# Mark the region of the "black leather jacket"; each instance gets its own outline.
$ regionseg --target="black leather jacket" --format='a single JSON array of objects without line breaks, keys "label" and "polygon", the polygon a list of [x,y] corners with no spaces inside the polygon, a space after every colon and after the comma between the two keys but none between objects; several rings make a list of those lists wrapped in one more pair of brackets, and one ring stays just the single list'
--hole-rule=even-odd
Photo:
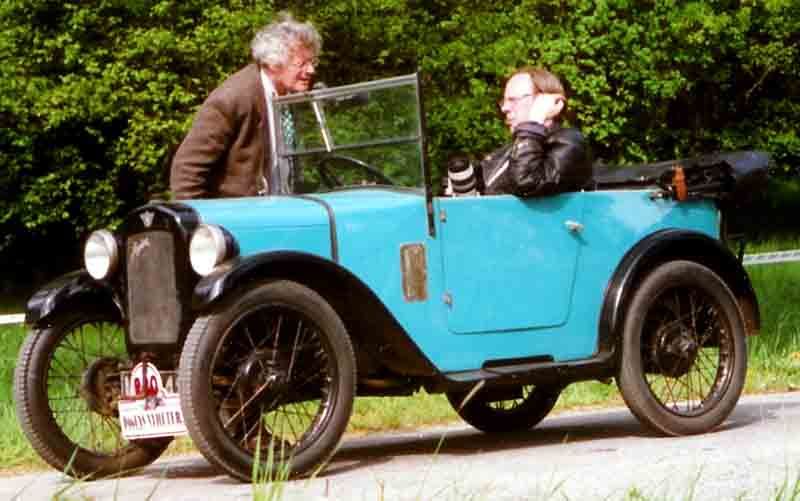
[{"label": "black leather jacket", "polygon": [[537,122],[524,122],[517,126],[513,134],[513,143],[491,153],[480,162],[483,181],[483,193],[488,194],[512,194],[523,197],[540,196],[581,189],[591,178],[592,174],[591,162],[581,133],[576,129],[547,129]]}]

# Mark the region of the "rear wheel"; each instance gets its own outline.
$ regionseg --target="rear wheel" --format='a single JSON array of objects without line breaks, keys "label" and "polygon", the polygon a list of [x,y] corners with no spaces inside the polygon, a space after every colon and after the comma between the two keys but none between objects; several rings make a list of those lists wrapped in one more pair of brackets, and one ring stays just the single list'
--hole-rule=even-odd
[{"label": "rear wheel", "polygon": [[23,431],[37,453],[51,466],[75,477],[98,477],[115,475],[150,464],[162,454],[172,438],[128,441],[122,437],[118,417],[117,403],[120,392],[120,371],[128,359],[123,327],[113,316],[72,313],[54,319],[49,327],[31,332],[21,349],[15,373],[14,393],[18,418]]},{"label": "rear wheel", "polygon": [[235,477],[246,481],[260,477],[269,478],[306,473],[326,462],[336,450],[350,417],[355,393],[356,369],[353,347],[342,322],[330,305],[319,295],[305,286],[289,281],[273,281],[253,288],[225,305],[214,314],[197,320],[188,335],[181,358],[179,377],[181,403],[188,431],[197,447],[210,462]]},{"label": "rear wheel", "polygon": [[630,409],[642,422],[667,435],[685,435],[705,432],[720,424],[732,411],[741,393],[746,375],[746,350],[744,322],[735,297],[719,276],[709,269],[695,262],[675,261],[661,265],[646,276],[632,299],[625,322],[621,365],[618,382],[623,397]]},{"label": "rear wheel", "polygon": [[446,394],[449,402],[463,420],[483,432],[490,433],[516,432],[531,429],[547,416],[555,405],[561,392],[561,388],[527,385],[505,389],[491,389],[487,391],[480,390],[470,397],[469,392],[450,392]]}]

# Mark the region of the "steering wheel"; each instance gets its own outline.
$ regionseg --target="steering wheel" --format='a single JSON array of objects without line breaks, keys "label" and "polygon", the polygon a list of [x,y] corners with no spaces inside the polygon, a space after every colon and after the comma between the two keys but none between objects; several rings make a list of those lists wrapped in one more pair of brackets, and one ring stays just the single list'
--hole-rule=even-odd
[{"label": "steering wheel", "polygon": [[337,161],[343,161],[354,166],[381,182],[379,183],[394,186],[399,186],[399,183],[392,179],[383,172],[375,167],[359,159],[344,155],[336,154],[322,157],[315,165],[324,183],[331,187],[344,186],[348,184],[336,174],[335,169],[331,164]]}]

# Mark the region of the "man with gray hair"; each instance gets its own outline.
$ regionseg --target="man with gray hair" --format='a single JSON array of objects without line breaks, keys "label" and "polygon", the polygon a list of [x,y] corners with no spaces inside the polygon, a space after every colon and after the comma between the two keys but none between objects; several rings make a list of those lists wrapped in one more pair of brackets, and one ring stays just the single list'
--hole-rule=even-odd
[{"label": "man with gray hair", "polygon": [[269,143],[269,123],[272,119],[272,97],[291,93],[311,90],[321,47],[321,37],[312,24],[298,22],[290,14],[282,13],[277,19],[257,32],[251,43],[251,53],[254,61],[228,78],[208,96],[195,116],[193,124],[173,158],[170,177],[170,186],[175,199],[232,197],[290,193],[294,183],[294,173],[289,162],[277,163],[277,168],[273,168],[271,158],[273,149]]}]

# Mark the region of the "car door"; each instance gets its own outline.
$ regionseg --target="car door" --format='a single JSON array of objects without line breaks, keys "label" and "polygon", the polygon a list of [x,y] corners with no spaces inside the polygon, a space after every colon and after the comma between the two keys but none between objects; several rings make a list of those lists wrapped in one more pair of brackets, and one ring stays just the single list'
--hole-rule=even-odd
[{"label": "car door", "polygon": [[439,199],[439,220],[441,229],[444,287],[449,329],[455,333],[464,334],[558,326],[566,322],[569,312],[576,267],[581,245],[581,219],[585,200],[580,192],[555,196],[524,199],[509,195]]}]

